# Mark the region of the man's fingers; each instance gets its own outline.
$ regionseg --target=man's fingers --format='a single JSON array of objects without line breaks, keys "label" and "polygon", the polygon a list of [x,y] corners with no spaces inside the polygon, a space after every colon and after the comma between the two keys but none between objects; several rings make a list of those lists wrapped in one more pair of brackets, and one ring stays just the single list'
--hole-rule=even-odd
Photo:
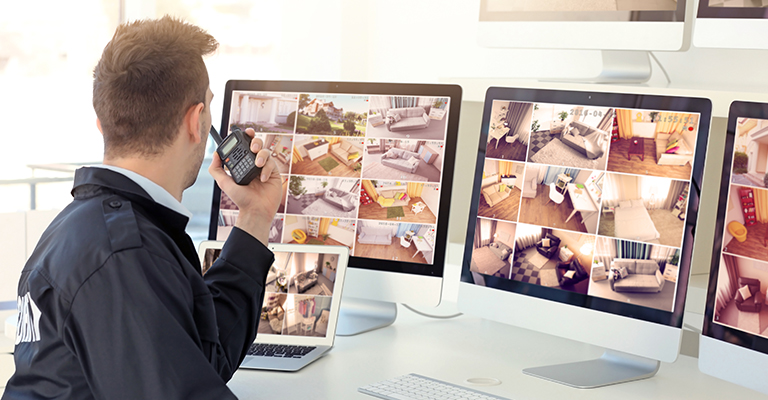
[{"label": "man's fingers", "polygon": [[208,169],[209,173],[214,179],[218,184],[220,188],[224,184],[225,180],[228,176],[222,167],[222,163],[218,153],[214,152],[211,163]]}]

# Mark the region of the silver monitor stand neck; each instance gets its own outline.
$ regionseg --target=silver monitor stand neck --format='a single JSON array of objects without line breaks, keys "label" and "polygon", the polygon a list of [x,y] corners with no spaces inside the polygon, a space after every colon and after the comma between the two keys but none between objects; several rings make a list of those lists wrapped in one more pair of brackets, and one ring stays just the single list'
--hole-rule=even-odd
[{"label": "silver monitor stand neck", "polygon": [[395,303],[354,298],[348,298],[342,297],[340,312],[337,324],[336,335],[341,336],[351,336],[385,327],[391,325],[395,320],[397,316],[397,307]]},{"label": "silver monitor stand neck", "polygon": [[601,72],[598,76],[589,78],[559,79],[542,79],[542,81],[559,82],[584,83],[611,84],[639,84],[647,82],[650,78],[652,72],[649,52],[643,51],[602,50],[602,68]]}]

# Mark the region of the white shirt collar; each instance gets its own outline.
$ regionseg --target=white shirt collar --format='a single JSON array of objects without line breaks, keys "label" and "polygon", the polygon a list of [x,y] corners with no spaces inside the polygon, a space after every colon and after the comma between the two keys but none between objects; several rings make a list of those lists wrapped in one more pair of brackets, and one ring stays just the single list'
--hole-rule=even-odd
[{"label": "white shirt collar", "polygon": [[147,178],[135,172],[122,168],[114,166],[100,164],[102,165],[95,165],[92,167],[107,169],[121,174],[129,178],[142,188],[156,202],[187,217],[189,219],[191,219],[193,214],[165,189]]}]

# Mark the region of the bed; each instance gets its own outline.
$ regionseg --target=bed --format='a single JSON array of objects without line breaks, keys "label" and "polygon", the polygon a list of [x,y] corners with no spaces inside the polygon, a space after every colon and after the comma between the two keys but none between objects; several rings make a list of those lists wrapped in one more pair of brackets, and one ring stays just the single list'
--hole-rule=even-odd
[{"label": "bed", "polygon": [[618,207],[614,209],[615,217],[615,236],[618,238],[642,241],[652,241],[658,239],[660,235],[651,219],[649,214],[641,200],[630,200],[626,201],[621,201]]},{"label": "bed", "polygon": [[493,275],[509,264],[506,260],[507,260],[512,252],[512,248],[501,242],[495,242],[485,246],[475,249],[472,254],[472,258],[471,271],[477,272],[488,275]]}]

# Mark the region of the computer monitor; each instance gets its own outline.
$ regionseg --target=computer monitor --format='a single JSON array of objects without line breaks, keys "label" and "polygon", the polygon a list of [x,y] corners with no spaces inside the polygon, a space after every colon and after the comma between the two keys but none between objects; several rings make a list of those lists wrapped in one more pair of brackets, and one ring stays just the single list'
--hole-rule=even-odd
[{"label": "computer monitor", "polygon": [[693,35],[693,43],[694,47],[715,48],[756,49],[768,49],[768,44],[764,39],[768,34],[768,1],[764,0],[700,0]]},{"label": "computer monitor", "polygon": [[[447,236],[447,232],[462,89],[456,85],[279,81],[230,81],[226,84],[220,133],[224,136],[233,129],[253,128],[271,152],[283,179],[282,200],[270,230],[270,242],[342,245],[350,248],[350,261],[337,333],[341,335],[355,334],[391,324],[396,319],[396,302],[435,307],[440,302]],[[211,214],[209,239],[222,240],[230,233],[238,214],[237,206],[215,186]]]},{"label": "computer monitor", "polygon": [[[690,42],[690,29],[693,12],[693,0],[670,0],[648,1],[644,0],[612,1],[557,0],[553,1],[507,0],[481,0],[478,31],[478,41],[481,46],[504,48],[561,49],[585,49],[602,50],[602,70],[599,75],[585,80],[591,82],[645,82],[651,77],[651,65],[647,51],[678,51],[687,49]],[[557,62],[569,63],[569,57],[564,55]]]},{"label": "computer monitor", "polygon": [[765,303],[768,280],[768,249],[766,245],[766,229],[768,225],[768,190],[766,186],[766,156],[768,149],[768,104],[740,102],[732,102],[729,112],[714,242],[703,328],[699,352],[699,368],[705,373],[768,394],[768,383],[765,379],[765,372],[768,368],[768,321],[765,317],[768,307]]},{"label": "computer monitor", "polygon": [[703,170],[712,106],[708,99],[616,93],[506,88],[490,88],[486,94],[458,302],[460,311],[602,347],[607,351],[599,360],[527,369],[523,372],[577,387],[595,387],[653,376],[661,361],[674,362],[679,350],[683,314]]}]

